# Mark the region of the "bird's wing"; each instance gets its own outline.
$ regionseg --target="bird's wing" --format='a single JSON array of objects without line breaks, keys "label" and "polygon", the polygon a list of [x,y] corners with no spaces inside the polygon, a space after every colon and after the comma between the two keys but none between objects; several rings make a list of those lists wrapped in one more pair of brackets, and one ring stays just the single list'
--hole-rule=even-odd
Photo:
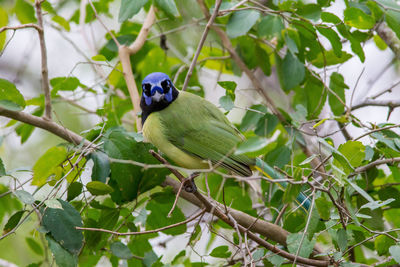
[{"label": "bird's wing", "polygon": [[199,97],[185,93],[183,96],[176,104],[180,105],[181,112],[185,112],[185,116],[179,116],[179,119],[174,124],[168,123],[165,124],[174,126],[165,128],[165,133],[169,141],[181,150],[205,160],[209,160],[214,164],[218,164],[223,167],[243,176],[250,176],[252,173],[249,166],[254,164],[254,160],[244,155],[234,155],[236,144],[241,141],[241,137],[219,109],[212,104]]}]

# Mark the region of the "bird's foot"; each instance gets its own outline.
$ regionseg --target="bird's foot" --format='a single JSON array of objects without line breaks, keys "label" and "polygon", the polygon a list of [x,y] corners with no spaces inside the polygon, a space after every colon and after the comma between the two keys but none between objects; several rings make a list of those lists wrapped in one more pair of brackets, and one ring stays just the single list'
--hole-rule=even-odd
[{"label": "bird's foot", "polygon": [[194,181],[194,177],[195,179],[201,173],[193,173],[190,177],[186,178],[184,182],[184,187],[185,191],[189,193],[193,193],[197,192],[197,187]]}]

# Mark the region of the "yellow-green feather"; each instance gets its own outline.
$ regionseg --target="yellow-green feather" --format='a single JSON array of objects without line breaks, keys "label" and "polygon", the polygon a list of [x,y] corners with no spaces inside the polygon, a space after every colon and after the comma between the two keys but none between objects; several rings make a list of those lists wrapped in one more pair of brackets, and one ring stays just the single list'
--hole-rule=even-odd
[{"label": "yellow-green feather", "polygon": [[193,94],[181,91],[176,100],[163,110],[151,113],[146,120],[144,124],[143,131],[145,138],[157,147],[171,159],[181,166],[193,169],[209,168],[208,160],[236,173],[241,175],[248,176],[252,174],[249,166],[254,164],[254,160],[242,155],[234,155],[234,149],[236,145],[241,139],[239,132],[235,129],[220,110],[212,104],[200,97]]}]

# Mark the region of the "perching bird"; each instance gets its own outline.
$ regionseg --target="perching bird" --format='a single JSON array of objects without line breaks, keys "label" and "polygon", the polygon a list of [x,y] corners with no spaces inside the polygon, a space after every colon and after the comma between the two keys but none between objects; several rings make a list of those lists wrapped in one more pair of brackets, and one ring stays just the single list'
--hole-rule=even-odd
[{"label": "perching bird", "polygon": [[[145,77],[142,83],[142,95],[141,100],[143,133],[144,137],[177,164],[187,169],[205,169],[210,167],[209,161],[238,175],[247,177],[252,175],[253,166],[268,176],[277,179],[282,178],[273,168],[260,159],[254,159],[244,155],[235,155],[235,147],[243,139],[240,133],[217,107],[208,101],[196,95],[183,91],[177,91],[167,74],[156,72]],[[309,201],[304,194],[300,194],[297,201],[308,209]]]}]

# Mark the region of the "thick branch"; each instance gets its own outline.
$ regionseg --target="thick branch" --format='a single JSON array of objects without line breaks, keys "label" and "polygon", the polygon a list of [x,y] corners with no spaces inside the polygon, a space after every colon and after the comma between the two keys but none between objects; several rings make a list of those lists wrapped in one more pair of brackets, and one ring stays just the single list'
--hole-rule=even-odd
[{"label": "thick branch", "polygon": [[43,18],[42,14],[41,5],[42,1],[38,0],[35,1],[36,14],[38,22],[38,26],[42,29],[38,30],[41,52],[42,84],[42,88],[44,92],[45,100],[45,118],[50,119],[51,119],[51,103],[50,90],[48,74],[47,59],[47,51],[44,37]]},{"label": "thick branch", "polygon": [[140,131],[142,127],[141,122],[138,116],[141,110],[140,107],[140,97],[132,70],[132,68],[130,60],[130,56],[140,50],[140,49],[144,44],[147,38],[148,33],[155,20],[155,14],[153,6],[151,6],[141,29],[134,43],[129,47],[123,45],[119,46],[119,56],[122,66],[123,70],[123,74],[126,82],[133,106],[134,111],[136,120],[136,126],[138,131]]},{"label": "thick branch", "polygon": [[216,0],[216,2],[213,13],[208,22],[206,26],[202,35],[195,54],[190,66],[183,85],[182,90],[185,91],[186,89],[191,76],[202,48],[207,37],[209,31],[214,21],[218,14],[218,11],[220,7],[222,0]]},{"label": "thick branch", "polygon": [[375,30],[382,39],[389,47],[393,52],[398,60],[400,57],[400,41],[397,37],[395,33],[389,28],[385,22],[381,22],[375,29]]},{"label": "thick branch", "polygon": [[0,116],[6,117],[38,127],[52,133],[73,144],[78,145],[84,142],[84,146],[93,146],[88,140],[84,140],[81,136],[63,127],[52,121],[39,117],[29,114],[21,112],[8,110],[6,109],[0,108]]}]

